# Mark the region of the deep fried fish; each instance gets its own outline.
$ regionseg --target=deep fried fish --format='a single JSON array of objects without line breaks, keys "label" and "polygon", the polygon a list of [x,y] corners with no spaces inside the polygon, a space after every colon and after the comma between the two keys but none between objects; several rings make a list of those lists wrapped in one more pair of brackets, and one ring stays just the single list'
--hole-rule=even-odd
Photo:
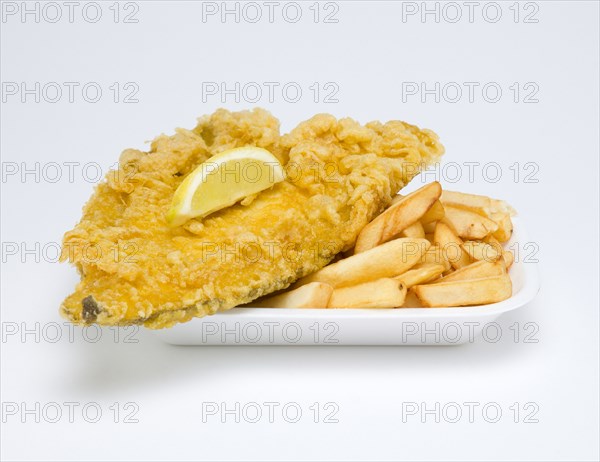
[{"label": "deep fried fish", "polygon": [[[202,118],[193,130],[178,130],[174,136],[161,135],[153,141],[149,152],[127,150],[121,155],[119,169],[108,173],[85,207],[80,223],[64,237],[62,259],[72,261],[80,271],[81,281],[61,307],[61,313],[73,322],[109,325],[139,323],[151,328],[161,328],[247,303],[259,297],[287,287],[296,280],[323,267],[339,253],[352,247],[360,230],[389,204],[392,198],[423,166],[438,160],[444,150],[434,133],[399,121],[361,125],[351,119],[337,120],[331,115],[318,115],[300,125],[287,135],[279,136],[279,122],[265,110],[236,112],[221,110]],[[202,219],[191,220],[182,227],[170,228],[165,221],[165,215],[175,191],[185,176],[201,163],[223,150],[247,145],[258,146],[271,151],[285,165],[286,180],[257,195]]]}]

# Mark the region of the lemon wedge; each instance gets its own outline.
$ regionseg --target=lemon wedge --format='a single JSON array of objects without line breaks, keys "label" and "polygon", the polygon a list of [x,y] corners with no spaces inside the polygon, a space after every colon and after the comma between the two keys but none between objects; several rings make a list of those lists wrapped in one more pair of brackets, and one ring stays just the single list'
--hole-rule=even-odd
[{"label": "lemon wedge", "polygon": [[232,205],[246,197],[260,192],[285,179],[284,169],[276,157],[268,151],[258,147],[249,146],[227,150],[215,155],[200,165],[187,176],[176,190],[169,210],[166,216],[167,223],[172,226],[178,226],[183,224],[191,218],[204,217],[214,212]]}]

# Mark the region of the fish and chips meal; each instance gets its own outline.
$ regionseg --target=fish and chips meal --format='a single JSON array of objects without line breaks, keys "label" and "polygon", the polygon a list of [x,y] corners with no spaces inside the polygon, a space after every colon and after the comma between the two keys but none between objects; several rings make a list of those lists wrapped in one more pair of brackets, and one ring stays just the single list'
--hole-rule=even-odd
[{"label": "fish and chips meal", "polygon": [[435,133],[400,121],[360,123],[320,113],[281,136],[277,119],[263,109],[235,112],[222,109],[201,118],[195,128],[155,137],[148,152],[128,148],[121,155],[118,168],[109,172],[86,204],[80,222],[64,236],[61,259],[75,264],[82,279],[61,306],[61,315],[78,324],[122,325],[140,324],[150,328],[163,328],[235,307],[352,309],[453,307],[481,305],[503,301],[513,294],[509,271],[515,256],[502,245],[511,238],[513,209],[505,202],[484,196],[443,190],[436,180],[407,195],[397,194],[419,173],[440,160],[444,150]]}]

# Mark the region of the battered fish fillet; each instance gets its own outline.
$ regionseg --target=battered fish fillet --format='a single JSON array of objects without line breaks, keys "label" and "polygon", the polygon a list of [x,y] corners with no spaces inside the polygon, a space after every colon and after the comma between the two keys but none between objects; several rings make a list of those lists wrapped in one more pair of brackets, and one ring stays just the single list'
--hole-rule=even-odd
[{"label": "battered fish fillet", "polygon": [[[231,112],[222,109],[200,119],[194,130],[179,129],[174,136],[161,135],[152,142],[150,151],[127,150],[122,153],[118,170],[109,172],[84,208],[81,222],[64,236],[62,259],[74,263],[82,276],[76,290],[62,304],[61,313],[76,324],[97,323],[103,325],[141,324],[150,328],[162,328],[244,304],[264,295],[287,287],[298,279],[323,267],[340,252],[352,248],[360,230],[389,204],[392,198],[421,168],[438,160],[444,151],[435,133],[398,121],[369,123],[363,127],[350,118],[337,120],[333,116],[322,114],[302,123],[289,134],[280,137],[278,120],[263,110]],[[247,145],[263,147],[276,155],[285,166],[286,180],[257,195],[202,219],[191,220],[182,227],[170,228],[164,219],[176,189],[188,173],[215,154],[228,149]]]}]

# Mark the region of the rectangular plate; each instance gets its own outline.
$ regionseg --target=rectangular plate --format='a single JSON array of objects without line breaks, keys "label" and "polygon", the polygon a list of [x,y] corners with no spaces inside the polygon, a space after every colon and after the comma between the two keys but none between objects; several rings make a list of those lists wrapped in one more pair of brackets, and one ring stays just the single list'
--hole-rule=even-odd
[{"label": "rectangular plate", "polygon": [[167,343],[176,345],[452,345],[471,342],[482,333],[483,329],[505,312],[519,308],[530,302],[537,294],[540,286],[537,263],[528,261],[529,244],[519,219],[514,217],[514,233],[506,248],[518,249],[510,273],[513,284],[513,293],[511,298],[495,304],[457,308],[352,309],[288,309],[266,308],[236,308],[155,332],[158,337]]}]

